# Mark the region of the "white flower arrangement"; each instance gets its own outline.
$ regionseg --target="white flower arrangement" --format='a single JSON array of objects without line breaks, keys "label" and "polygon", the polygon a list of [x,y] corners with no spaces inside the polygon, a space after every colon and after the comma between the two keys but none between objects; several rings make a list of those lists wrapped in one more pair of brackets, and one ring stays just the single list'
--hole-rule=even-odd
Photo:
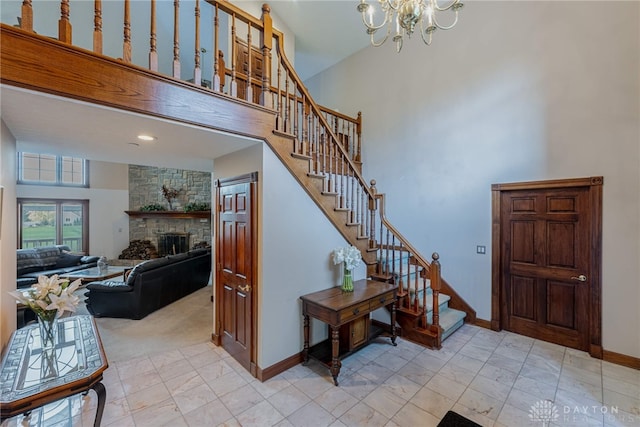
[{"label": "white flower arrangement", "polygon": [[75,312],[80,299],[74,293],[80,286],[82,280],[79,279],[70,284],[68,279],[60,279],[57,274],[50,277],[42,275],[38,277],[38,283],[34,284],[28,291],[13,291],[8,293],[20,302],[32,309],[40,318],[47,321],[51,321],[57,317],[61,316],[65,311]]},{"label": "white flower arrangement", "polygon": [[349,246],[345,247],[337,248],[333,250],[333,261],[334,265],[344,262],[344,268],[349,271],[351,271],[357,267],[360,263],[362,259],[359,249],[354,246]]}]

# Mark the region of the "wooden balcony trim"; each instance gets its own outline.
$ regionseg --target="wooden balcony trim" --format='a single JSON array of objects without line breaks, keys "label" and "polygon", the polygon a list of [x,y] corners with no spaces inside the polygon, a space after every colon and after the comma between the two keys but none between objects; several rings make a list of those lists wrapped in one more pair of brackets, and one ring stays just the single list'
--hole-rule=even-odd
[{"label": "wooden balcony trim", "polygon": [[275,115],[273,110],[206,89],[190,83],[176,80],[131,64],[99,55],[87,50],[71,46],[50,38],[31,33],[5,24],[0,24],[0,81],[5,84],[157,117],[264,140],[272,133]]}]

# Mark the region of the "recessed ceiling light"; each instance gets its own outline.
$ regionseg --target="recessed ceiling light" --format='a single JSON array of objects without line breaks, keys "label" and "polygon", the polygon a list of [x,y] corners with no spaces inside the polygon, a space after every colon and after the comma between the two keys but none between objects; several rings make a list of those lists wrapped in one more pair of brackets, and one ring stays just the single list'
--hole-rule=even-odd
[{"label": "recessed ceiling light", "polygon": [[139,144],[135,142],[130,142],[127,144],[131,146],[138,147],[139,145]]},{"label": "recessed ceiling light", "polygon": [[138,139],[144,141],[153,141],[157,139],[155,136],[148,135],[144,134],[141,134],[137,136]]}]

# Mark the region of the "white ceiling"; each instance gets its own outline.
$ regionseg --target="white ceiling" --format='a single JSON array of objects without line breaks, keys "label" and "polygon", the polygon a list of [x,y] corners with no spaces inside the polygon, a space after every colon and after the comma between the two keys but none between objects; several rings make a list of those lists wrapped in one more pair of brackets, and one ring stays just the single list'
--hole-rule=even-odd
[{"label": "white ceiling", "polygon": [[[174,167],[196,170],[211,171],[214,158],[248,147],[257,141],[114,109],[62,98],[0,84],[0,116],[18,142],[18,150],[55,153],[111,162]],[[303,79],[312,76],[368,45],[368,40],[356,9],[358,0],[276,0],[269,3],[273,14],[279,16],[296,35],[296,70]],[[139,142],[136,137],[140,132],[157,136],[157,141],[150,143]],[[242,0],[234,2],[242,7]]]}]

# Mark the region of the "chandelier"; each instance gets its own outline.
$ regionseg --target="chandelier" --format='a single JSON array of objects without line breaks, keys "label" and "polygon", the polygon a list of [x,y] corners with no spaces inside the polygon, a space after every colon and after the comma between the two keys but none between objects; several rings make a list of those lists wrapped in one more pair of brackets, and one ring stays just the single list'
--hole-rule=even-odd
[{"label": "chandelier", "polygon": [[[362,19],[367,31],[371,38],[371,44],[376,47],[381,46],[389,37],[394,26],[395,32],[392,39],[396,44],[396,51],[400,52],[405,34],[410,38],[418,24],[421,37],[425,44],[430,45],[433,33],[438,29],[448,30],[454,27],[457,23],[459,10],[464,6],[461,0],[453,0],[445,6],[440,6],[437,0],[372,0],[372,5],[366,0],[362,0],[357,9],[362,15]],[[438,19],[437,14],[446,11],[453,11],[454,18],[446,25],[441,24]],[[384,37],[376,41],[374,37],[377,31],[386,26],[386,32]],[[384,18],[379,24],[375,21],[374,16],[378,11],[382,13]]]}]

